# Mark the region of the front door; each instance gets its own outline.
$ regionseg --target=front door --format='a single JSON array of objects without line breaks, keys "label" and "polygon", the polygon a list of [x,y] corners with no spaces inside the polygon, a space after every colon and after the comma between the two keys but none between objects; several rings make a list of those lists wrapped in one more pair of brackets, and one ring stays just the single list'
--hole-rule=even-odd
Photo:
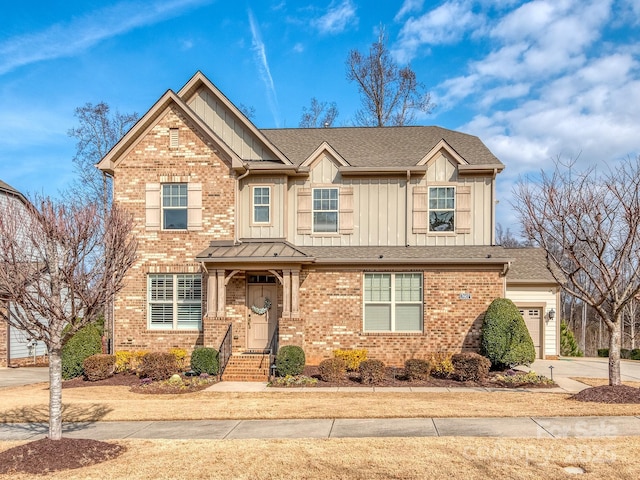
[{"label": "front door", "polygon": [[247,345],[249,350],[264,350],[269,348],[269,343],[274,332],[275,326],[277,319],[277,286],[272,284],[260,285],[252,285],[250,284],[248,288],[248,309],[247,332]]}]

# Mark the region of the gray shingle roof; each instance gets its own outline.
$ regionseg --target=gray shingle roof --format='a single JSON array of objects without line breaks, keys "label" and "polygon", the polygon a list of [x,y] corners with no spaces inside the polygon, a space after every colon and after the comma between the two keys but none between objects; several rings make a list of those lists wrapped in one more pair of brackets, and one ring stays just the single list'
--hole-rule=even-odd
[{"label": "gray shingle roof", "polygon": [[21,192],[19,192],[14,188],[8,184],[1,180],[0,181],[0,190],[3,190],[7,192],[15,194],[19,194]]},{"label": "gray shingle roof", "polygon": [[434,246],[430,247],[378,246],[366,246],[344,247],[339,246],[321,247],[296,247],[285,241],[263,241],[249,240],[238,244],[215,241],[196,257],[197,261],[216,263],[274,263],[291,262],[295,263],[342,264],[358,265],[369,267],[379,265],[408,264],[430,265],[501,264],[512,263],[506,277],[509,282],[556,283],[546,266],[545,252],[538,248],[505,248],[501,246]]},{"label": "gray shingle roof", "polygon": [[547,267],[546,254],[544,250],[540,248],[506,248],[505,253],[513,259],[510,269],[507,275],[507,280],[514,282],[541,282],[556,283],[555,279]]},{"label": "gray shingle roof", "polygon": [[341,155],[353,167],[405,167],[414,165],[419,161],[436,145],[443,139],[461,156],[471,165],[494,165],[498,167],[504,166],[482,142],[479,137],[434,126],[409,126],[405,127],[360,127],[293,129],[262,129],[261,132],[294,164],[299,165],[325,141]]}]

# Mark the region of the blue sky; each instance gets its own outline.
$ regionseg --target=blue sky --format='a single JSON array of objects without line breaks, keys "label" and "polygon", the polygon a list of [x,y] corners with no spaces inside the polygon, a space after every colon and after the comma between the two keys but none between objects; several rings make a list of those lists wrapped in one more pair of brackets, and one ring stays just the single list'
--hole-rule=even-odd
[{"label": "blue sky", "polygon": [[167,89],[178,90],[199,69],[235,103],[255,108],[254,123],[261,128],[296,127],[311,98],[337,103],[340,112],[336,125],[349,125],[359,104],[357,88],[345,79],[345,60],[350,49],[366,50],[377,37],[377,30],[382,23],[389,36],[389,47],[399,65],[409,63],[430,92],[437,106],[432,114],[418,118],[418,124],[440,126],[478,135],[507,166],[498,181],[498,222],[518,232],[510,205],[513,183],[522,175],[534,174],[552,166],[554,158],[578,158],[578,164],[609,164],[640,153],[640,0],[540,0],[527,2],[506,0],[394,1],[337,0],[307,1],[126,0],[109,2],[82,0],[9,2],[0,18],[0,178],[23,192],[55,195],[72,180],[75,142],[66,132],[77,124],[72,112],[77,106],[104,101],[121,112],[144,114]]}]

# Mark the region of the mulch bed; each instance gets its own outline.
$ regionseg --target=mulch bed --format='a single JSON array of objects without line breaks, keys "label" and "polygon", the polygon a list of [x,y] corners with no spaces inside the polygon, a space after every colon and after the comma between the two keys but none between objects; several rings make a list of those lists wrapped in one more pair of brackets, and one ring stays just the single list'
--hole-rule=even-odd
[{"label": "mulch bed", "polygon": [[103,462],[117,457],[127,450],[124,446],[95,440],[63,438],[56,441],[45,438],[0,452],[0,474],[25,473],[35,475],[44,475],[56,471],[81,468]]},{"label": "mulch bed", "polygon": [[186,385],[180,386],[174,386],[166,384],[162,382],[152,382],[148,383],[133,374],[120,373],[103,380],[93,381],[88,381],[83,377],[79,377],[69,380],[63,381],[63,388],[76,388],[98,386],[128,386],[132,392],[144,394],[185,394],[200,391],[215,383],[215,377],[212,377],[210,383],[202,383],[196,384],[192,378],[181,375]]},{"label": "mulch bed", "polygon": [[640,389],[624,385],[612,386],[607,385],[587,388],[569,398],[579,401],[586,402],[593,402],[611,404],[640,404]]},{"label": "mulch bed", "polygon": [[[498,380],[498,375],[505,375],[504,371],[491,371],[486,379],[479,381],[459,381],[452,378],[439,378],[431,376],[424,379],[416,379],[408,380],[404,375],[404,368],[387,367],[384,381],[375,385],[379,387],[443,387],[447,388],[472,387],[499,388],[551,388],[558,385],[552,384],[521,384],[505,383]],[[345,387],[372,386],[362,384],[357,372],[349,372],[345,378],[339,381],[324,381],[320,379],[319,371],[317,366],[306,366],[302,375],[318,379],[318,383],[314,387]],[[315,385],[309,385],[311,389]]]}]

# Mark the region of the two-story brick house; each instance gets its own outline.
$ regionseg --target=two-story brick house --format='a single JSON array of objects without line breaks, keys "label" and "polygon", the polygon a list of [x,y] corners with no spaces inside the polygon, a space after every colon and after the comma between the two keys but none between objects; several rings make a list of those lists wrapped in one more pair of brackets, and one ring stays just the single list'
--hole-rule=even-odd
[{"label": "two-story brick house", "polygon": [[230,325],[233,353],[262,352],[275,343],[302,345],[309,363],[317,363],[338,348],[366,348],[370,356],[398,366],[407,358],[424,356],[433,351],[477,350],[483,313],[494,298],[508,296],[522,308],[540,357],[558,355],[558,287],[546,269],[544,255],[537,249],[507,249],[494,245],[496,176],[505,167],[477,137],[437,127],[338,128],[310,129],[258,129],[199,71],[178,93],[168,90],[97,166],[114,178],[114,201],[134,213],[140,256],[115,304],[114,349],[166,349],[176,346],[190,349],[198,345],[218,347]]}]

